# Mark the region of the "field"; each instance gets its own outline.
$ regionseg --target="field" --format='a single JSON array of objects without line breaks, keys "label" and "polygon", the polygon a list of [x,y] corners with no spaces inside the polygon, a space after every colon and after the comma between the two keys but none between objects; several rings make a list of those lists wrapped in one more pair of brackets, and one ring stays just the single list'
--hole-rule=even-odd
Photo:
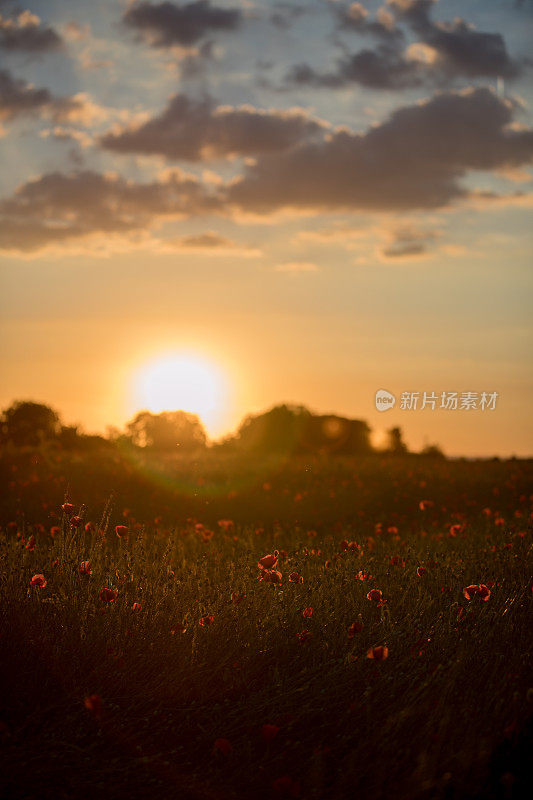
[{"label": "field", "polygon": [[173,798],[216,800],[228,798],[447,798],[518,798],[526,795],[533,712],[531,507],[533,464],[519,461],[453,462],[438,459],[369,456],[363,459],[267,459],[261,462],[208,453],[198,460],[152,457],[111,448],[86,454],[31,450],[5,452],[0,461],[0,473],[5,490],[1,508],[1,795],[7,798]]}]

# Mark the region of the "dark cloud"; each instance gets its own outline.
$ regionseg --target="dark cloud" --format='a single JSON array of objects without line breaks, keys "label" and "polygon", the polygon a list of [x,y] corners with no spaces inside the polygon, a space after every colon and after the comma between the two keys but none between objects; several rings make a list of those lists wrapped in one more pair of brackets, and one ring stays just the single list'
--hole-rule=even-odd
[{"label": "dark cloud", "polygon": [[75,115],[82,116],[84,103],[81,99],[56,97],[47,88],[35,88],[24,80],[15,78],[8,70],[0,70],[0,120],[10,120],[20,116],[29,115],[39,115],[48,116],[58,120],[63,120]]},{"label": "dark cloud", "polygon": [[374,49],[364,49],[353,55],[344,57],[338,61],[336,70],[332,72],[319,73],[306,64],[295,65],[288,73],[286,79],[289,86],[310,86],[328,88],[338,88],[354,82],[371,89],[401,89],[422,85],[426,77],[426,67],[418,61],[407,59],[396,47],[385,44]]},{"label": "dark cloud", "polygon": [[330,5],[336,17],[339,29],[346,32],[352,31],[362,35],[370,35],[382,40],[389,41],[393,40],[398,41],[404,38],[403,31],[396,25],[394,16],[383,6],[379,8],[373,19],[366,8],[359,2],[354,2],[347,6],[335,3]]},{"label": "dark cloud", "polygon": [[165,111],[142,125],[107,134],[100,139],[102,146],[115,152],[162,155],[170,159],[196,161],[212,157],[225,157],[237,154],[245,156],[285,150],[324,130],[324,123],[310,117],[302,110],[277,111],[265,111],[247,106],[239,107],[217,106],[212,99],[194,100],[183,94],[178,94],[172,98]]},{"label": "dark cloud", "polygon": [[142,2],[130,6],[123,16],[124,23],[133,28],[154,47],[170,47],[176,45],[188,46],[196,44],[207,34],[216,31],[229,31],[237,29],[242,22],[243,16],[241,10],[219,7],[211,4],[210,0],[196,0],[190,3],[181,5],[169,2],[156,3]]},{"label": "dark cloud", "polygon": [[207,195],[203,185],[192,177],[174,171],[164,180],[147,183],[136,183],[108,174],[104,175],[93,171],[83,171],[70,174],[57,172],[46,174],[19,187],[13,196],[0,202],[0,249],[32,252],[47,246],[96,234],[140,234],[161,218],[187,216],[208,212],[218,207],[217,198]]},{"label": "dark cloud", "polygon": [[463,19],[458,18],[450,22],[434,22],[430,15],[435,4],[434,0],[389,0],[389,4],[399,18],[406,21],[416,35],[422,42],[435,50],[438,56],[436,65],[439,70],[450,74],[468,77],[497,77],[514,78],[521,72],[521,66],[509,56],[503,36],[499,33],[491,33],[478,31]]},{"label": "dark cloud", "polygon": [[401,30],[391,19],[391,11],[381,9],[376,18],[371,20],[366,9],[359,3],[334,8],[342,28],[376,36],[381,40],[375,48],[365,48],[351,55],[345,55],[337,61],[335,68],[329,72],[318,72],[305,62],[292,67],[286,75],[286,87],[303,86],[334,88],[356,83],[368,88],[390,90],[417,87],[423,84],[443,87],[458,78],[495,77],[514,78],[520,74],[524,65],[509,56],[504,39],[500,33],[489,33],[477,31],[461,18],[449,23],[432,21],[431,16],[434,0],[389,0],[389,5],[398,20],[408,25],[418,40],[407,48]]},{"label": "dark cloud", "polygon": [[63,48],[64,44],[63,40],[55,30],[49,26],[42,24],[40,19],[29,11],[24,11],[4,18],[0,13],[0,47],[10,51],[22,51],[28,53],[40,53],[59,50]]},{"label": "dark cloud", "polygon": [[389,119],[360,135],[341,129],[319,143],[306,143],[286,153],[262,157],[248,167],[243,177],[230,186],[228,200],[243,211],[267,214],[280,209],[395,211],[438,208],[468,197],[468,191],[461,183],[461,178],[475,170],[487,171],[523,165],[533,160],[533,130],[513,127],[515,105],[485,88],[437,94],[428,101],[399,109]]},{"label": "dark cloud", "polygon": [[398,259],[416,256],[424,256],[429,254],[434,243],[439,237],[438,231],[420,229],[414,226],[406,226],[395,229],[388,234],[388,243],[381,249],[380,254],[387,259]]}]

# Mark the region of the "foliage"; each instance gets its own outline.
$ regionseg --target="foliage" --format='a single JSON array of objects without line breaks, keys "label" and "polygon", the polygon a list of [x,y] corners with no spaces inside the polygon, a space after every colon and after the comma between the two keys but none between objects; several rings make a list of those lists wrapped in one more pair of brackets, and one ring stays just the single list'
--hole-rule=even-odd
[{"label": "foliage", "polygon": [[452,462],[409,458],[240,460],[210,453],[194,461],[110,452],[80,459],[75,455],[18,454],[15,461],[0,458],[0,473],[12,490],[1,508],[0,602],[3,657],[0,678],[4,690],[1,732],[5,762],[2,779],[5,797],[95,797],[105,785],[106,797],[263,798],[293,796],[320,798],[498,798],[506,785],[517,798],[526,785],[524,752],[532,708],[531,675],[532,548],[529,526],[532,464],[525,462]]}]

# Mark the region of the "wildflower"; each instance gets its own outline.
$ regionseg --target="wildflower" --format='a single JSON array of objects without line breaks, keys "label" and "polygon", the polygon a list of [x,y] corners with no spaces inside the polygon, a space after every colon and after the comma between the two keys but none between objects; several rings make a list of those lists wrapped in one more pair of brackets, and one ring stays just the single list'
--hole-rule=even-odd
[{"label": "wildflower", "polygon": [[261,734],[264,741],[268,743],[272,741],[276,737],[279,732],[280,728],[278,726],[271,724],[264,724],[261,729]]},{"label": "wildflower", "polygon": [[228,739],[224,738],[217,738],[214,743],[213,748],[213,752],[218,752],[226,756],[230,754],[233,750],[233,747]]},{"label": "wildflower", "polygon": [[356,576],[358,580],[363,581],[368,581],[373,579],[373,576],[366,570],[360,570]]},{"label": "wildflower", "polygon": [[381,661],[388,658],[389,652],[388,648],[385,644],[384,646],[377,646],[369,648],[367,652],[367,658]]},{"label": "wildflower", "polygon": [[404,559],[397,555],[392,555],[389,560],[391,565],[393,566],[404,567],[405,563]]},{"label": "wildflower", "polygon": [[272,570],[277,563],[279,557],[269,554],[259,559],[258,564],[259,568],[262,569]]},{"label": "wildflower", "polygon": [[140,603],[136,602],[135,601],[132,605],[132,610],[137,612],[142,610],[142,606]]},{"label": "wildflower", "polygon": [[99,719],[102,714],[102,701],[100,696],[96,694],[93,694],[84,698],[84,705],[87,710],[94,715],[95,718]]},{"label": "wildflower", "polygon": [[178,625],[174,627],[170,631],[172,635],[176,635],[178,633],[184,634],[187,630],[187,626],[183,625]]},{"label": "wildflower", "polygon": [[102,602],[112,602],[116,601],[118,595],[118,591],[105,587],[101,589],[99,596]]},{"label": "wildflower", "polygon": [[85,526],[85,530],[87,533],[91,533],[95,532],[96,528],[95,523],[88,521]]},{"label": "wildflower", "polygon": [[230,596],[230,600],[233,604],[237,605],[238,604],[244,600],[246,596],[245,594],[239,594],[235,592],[232,592]]},{"label": "wildflower", "polygon": [[71,515],[75,509],[74,505],[68,502],[65,502],[61,507],[64,512],[67,516]]},{"label": "wildflower", "polygon": [[360,633],[363,629],[364,626],[362,622],[358,621],[356,621],[352,623],[348,629],[348,638],[353,639],[356,633]]},{"label": "wildflower", "polygon": [[126,537],[129,531],[128,527],[123,525],[118,525],[115,527],[115,531],[118,538],[122,538]]},{"label": "wildflower", "polygon": [[261,571],[259,576],[259,580],[263,582],[281,583],[282,579],[282,573],[275,570],[265,569]]},{"label": "wildflower", "polygon": [[300,793],[300,782],[293,780],[289,775],[284,775],[272,781],[272,789],[277,793],[283,796],[290,797],[298,797]]},{"label": "wildflower", "polygon": [[290,582],[299,583],[301,578],[300,574],[295,571],[289,574],[289,580]]},{"label": "wildflower", "polygon": [[79,516],[74,516],[70,518],[70,522],[71,526],[75,528],[80,528],[83,523],[83,519]]},{"label": "wildflower", "polygon": [[305,629],[298,633],[297,635],[298,641],[302,644],[307,641],[313,638],[313,634],[310,630]]},{"label": "wildflower", "polygon": [[208,626],[214,621],[214,617],[210,615],[202,616],[199,620],[199,625],[203,627],[207,627]]},{"label": "wildflower", "polygon": [[427,569],[421,566],[417,567],[417,574],[419,577],[423,577],[427,572]]},{"label": "wildflower", "polygon": [[468,586],[463,589],[463,593],[464,597],[468,600],[472,600],[476,596],[486,602],[490,598],[491,593],[486,585],[477,584],[473,584]]},{"label": "wildflower", "polygon": [[56,535],[59,535],[61,531],[60,527],[58,526],[52,526],[50,529],[50,535],[53,539]]},{"label": "wildflower", "polygon": [[370,601],[375,602],[378,606],[384,603],[382,592],[381,590],[374,588],[369,591],[366,596]]},{"label": "wildflower", "polygon": [[32,587],[33,586],[43,588],[47,585],[47,581],[44,576],[43,574],[36,574],[32,577],[31,582],[30,582]]},{"label": "wildflower", "polygon": [[305,618],[310,618],[314,613],[314,609],[311,607],[305,607],[302,612],[302,616]]},{"label": "wildflower", "polygon": [[81,574],[89,576],[93,573],[89,559],[85,561],[82,561],[80,564],[79,570]]},{"label": "wildflower", "polygon": [[35,549],[36,543],[35,536],[31,534],[25,546],[25,549],[28,549],[32,551]]}]

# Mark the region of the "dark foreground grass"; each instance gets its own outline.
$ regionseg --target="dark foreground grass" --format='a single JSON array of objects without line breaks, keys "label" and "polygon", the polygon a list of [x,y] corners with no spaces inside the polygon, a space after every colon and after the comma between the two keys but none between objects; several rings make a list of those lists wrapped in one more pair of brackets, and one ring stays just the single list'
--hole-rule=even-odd
[{"label": "dark foreground grass", "polygon": [[[533,676],[531,668],[532,572],[530,520],[531,464],[520,462],[472,464],[374,458],[363,461],[307,461],[244,465],[213,457],[200,463],[149,464],[113,454],[77,458],[25,452],[4,458],[0,466],[10,491],[2,509],[1,560],[1,793],[7,798],[271,798],[515,798],[527,796],[533,704]],[[279,579],[275,573],[261,573],[256,562],[265,554],[277,555],[281,584],[257,578]],[[75,511],[61,512],[67,482]],[[372,588],[382,590],[382,604],[366,597]],[[482,584],[490,591],[466,593],[464,587]],[[33,575],[44,575],[46,586],[30,586]],[[119,539],[114,526],[126,525],[128,534]],[[76,529],[69,520],[79,512],[83,524]]]}]

